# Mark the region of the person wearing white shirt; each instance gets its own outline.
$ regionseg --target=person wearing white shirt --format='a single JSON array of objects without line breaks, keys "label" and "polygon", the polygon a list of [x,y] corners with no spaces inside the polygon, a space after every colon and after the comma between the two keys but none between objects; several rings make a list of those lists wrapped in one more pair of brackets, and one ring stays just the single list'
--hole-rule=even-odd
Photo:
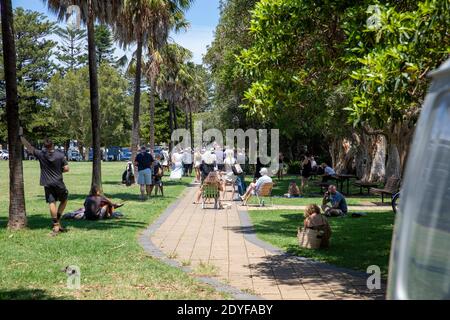
[{"label": "person wearing white shirt", "polygon": [[248,201],[252,196],[257,194],[262,186],[267,183],[273,183],[272,179],[268,174],[269,172],[267,168],[262,168],[259,173],[261,174],[261,177],[255,182],[250,184],[248,188],[246,193],[242,196],[241,197],[244,206],[246,205]]},{"label": "person wearing white shirt", "polygon": [[188,148],[184,150],[182,162],[183,162],[184,174],[184,176],[191,176],[193,163],[192,158],[192,152],[190,148]]}]

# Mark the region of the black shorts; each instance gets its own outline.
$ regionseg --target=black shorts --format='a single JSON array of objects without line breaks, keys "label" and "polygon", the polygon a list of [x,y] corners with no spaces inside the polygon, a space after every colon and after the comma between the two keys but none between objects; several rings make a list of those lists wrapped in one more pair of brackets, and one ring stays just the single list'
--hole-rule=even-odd
[{"label": "black shorts", "polygon": [[45,196],[47,204],[48,203],[53,203],[58,201],[61,202],[66,201],[68,198],[68,191],[65,187],[51,186],[46,186],[48,187],[44,187],[45,191]]}]

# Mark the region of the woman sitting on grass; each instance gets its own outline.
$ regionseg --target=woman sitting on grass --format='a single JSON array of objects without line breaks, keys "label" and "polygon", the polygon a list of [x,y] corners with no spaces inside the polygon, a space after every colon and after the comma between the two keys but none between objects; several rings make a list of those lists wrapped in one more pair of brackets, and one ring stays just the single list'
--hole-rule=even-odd
[{"label": "woman sitting on grass", "polygon": [[318,206],[313,204],[308,206],[305,210],[304,216],[305,216],[304,224],[304,228],[308,228],[319,231],[323,233],[320,247],[325,248],[329,247],[329,240],[332,233],[331,228],[326,217],[321,214],[321,210]]},{"label": "woman sitting on grass", "polygon": [[102,195],[100,189],[97,185],[93,185],[89,195],[86,199],[84,204],[85,210],[85,218],[88,220],[95,220],[108,219],[112,217],[114,213],[114,210],[118,208],[123,206],[123,204],[115,204],[111,202],[111,200]]},{"label": "woman sitting on grass", "polygon": [[300,190],[295,181],[291,181],[289,187],[288,192],[289,193],[285,194],[285,197],[290,198],[299,198],[301,194],[300,191]]}]

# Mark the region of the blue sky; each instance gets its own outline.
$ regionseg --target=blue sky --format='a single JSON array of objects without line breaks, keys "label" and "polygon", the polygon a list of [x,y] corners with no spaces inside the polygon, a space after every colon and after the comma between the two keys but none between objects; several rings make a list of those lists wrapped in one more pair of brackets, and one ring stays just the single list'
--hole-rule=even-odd
[{"label": "blue sky", "polygon": [[[219,0],[195,0],[194,4],[186,14],[186,18],[190,21],[191,25],[190,29],[186,32],[182,32],[178,34],[172,34],[171,36],[176,42],[192,51],[194,55],[194,61],[197,63],[201,63],[202,57],[206,52],[206,47],[212,42],[214,31],[219,19]],[[55,20],[54,15],[47,11],[46,5],[40,0],[12,0],[13,6],[16,7],[22,6],[23,8],[41,12],[47,15],[50,20]],[[122,53],[120,49],[116,53],[118,56]]]}]

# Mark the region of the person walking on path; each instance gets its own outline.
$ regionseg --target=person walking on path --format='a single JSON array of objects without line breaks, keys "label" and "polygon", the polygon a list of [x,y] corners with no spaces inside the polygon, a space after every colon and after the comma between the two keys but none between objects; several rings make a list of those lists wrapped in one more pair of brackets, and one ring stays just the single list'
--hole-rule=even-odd
[{"label": "person walking on path", "polygon": [[141,200],[146,200],[146,192],[147,194],[147,198],[150,198],[153,189],[152,178],[152,165],[154,160],[151,154],[147,150],[145,146],[142,146],[140,152],[136,157],[135,164],[138,168],[138,183],[140,186],[141,196]]},{"label": "person walking on path", "polygon": [[[69,172],[69,168],[67,160],[63,152],[55,150],[53,142],[49,139],[44,139],[44,150],[38,150],[29,143],[23,135],[23,129],[20,127],[19,134],[22,143],[30,154],[34,155],[39,162],[41,171],[40,180],[40,185],[44,187],[46,202],[48,203],[53,225],[51,236],[55,236],[67,230],[62,226],[60,221],[66,207],[68,199],[68,191],[63,180],[63,173]],[[59,206],[57,206],[57,202],[59,202]]]}]

